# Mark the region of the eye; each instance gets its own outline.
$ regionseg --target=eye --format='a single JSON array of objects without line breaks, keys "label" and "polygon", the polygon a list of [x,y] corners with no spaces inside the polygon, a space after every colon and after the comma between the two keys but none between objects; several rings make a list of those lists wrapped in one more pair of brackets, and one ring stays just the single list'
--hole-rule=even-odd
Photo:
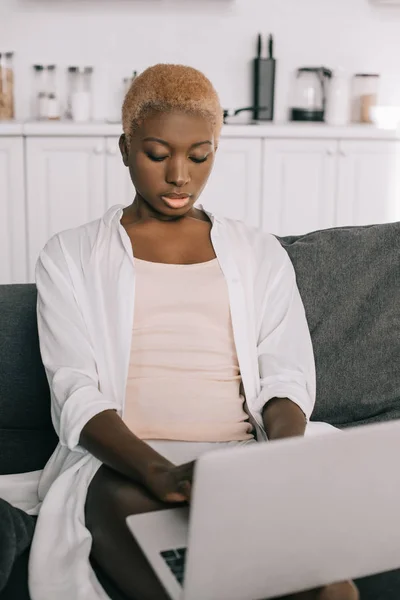
[{"label": "eye", "polygon": [[146,153],[149,159],[155,162],[161,162],[167,158],[169,157],[167,156],[156,156],[149,153]]},{"label": "eye", "polygon": [[195,163],[203,163],[207,160],[208,156],[208,154],[206,157],[202,158],[190,157],[190,160]]}]

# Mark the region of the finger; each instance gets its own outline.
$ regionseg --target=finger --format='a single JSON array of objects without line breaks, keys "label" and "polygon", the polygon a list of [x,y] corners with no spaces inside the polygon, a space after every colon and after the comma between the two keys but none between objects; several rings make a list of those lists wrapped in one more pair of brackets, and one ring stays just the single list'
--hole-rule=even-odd
[{"label": "finger", "polygon": [[183,503],[187,502],[187,498],[185,493],[175,492],[168,492],[165,497],[164,501],[170,503]]},{"label": "finger", "polygon": [[186,481],[182,481],[178,483],[178,489],[180,493],[184,494],[185,497],[187,501],[189,501],[191,497],[191,486],[190,482]]}]

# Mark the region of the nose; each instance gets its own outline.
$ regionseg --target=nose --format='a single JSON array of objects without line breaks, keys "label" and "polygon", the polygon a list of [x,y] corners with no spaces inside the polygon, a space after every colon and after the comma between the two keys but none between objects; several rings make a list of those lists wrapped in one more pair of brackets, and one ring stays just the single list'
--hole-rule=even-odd
[{"label": "nose", "polygon": [[173,185],[177,187],[182,187],[187,184],[190,180],[189,166],[186,158],[176,156],[178,157],[173,157],[168,161],[166,173],[166,182]]}]

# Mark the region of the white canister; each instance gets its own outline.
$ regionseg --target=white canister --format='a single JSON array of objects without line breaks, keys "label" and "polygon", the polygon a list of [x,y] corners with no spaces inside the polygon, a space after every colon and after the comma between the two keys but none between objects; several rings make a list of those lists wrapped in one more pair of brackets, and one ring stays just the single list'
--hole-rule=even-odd
[{"label": "white canister", "polygon": [[37,99],[36,118],[40,120],[44,120],[48,119],[48,94],[44,92],[40,92]]},{"label": "white canister", "polygon": [[345,126],[349,124],[351,115],[351,85],[350,78],[342,68],[339,68],[335,70],[329,85],[326,103],[325,121],[328,125],[335,126]]},{"label": "white canister", "polygon": [[72,119],[76,122],[86,122],[91,120],[91,96],[90,92],[84,91],[76,91],[72,93],[70,101],[71,103],[71,111]]},{"label": "white canister", "polygon": [[56,120],[60,119],[60,108],[58,98],[53,94],[49,94],[47,100],[47,118],[50,120]]},{"label": "white canister", "polygon": [[86,122],[91,120],[92,116],[92,80],[93,68],[87,66],[85,67],[69,67],[69,79],[70,91],[68,103],[68,112],[73,120],[77,122]]}]

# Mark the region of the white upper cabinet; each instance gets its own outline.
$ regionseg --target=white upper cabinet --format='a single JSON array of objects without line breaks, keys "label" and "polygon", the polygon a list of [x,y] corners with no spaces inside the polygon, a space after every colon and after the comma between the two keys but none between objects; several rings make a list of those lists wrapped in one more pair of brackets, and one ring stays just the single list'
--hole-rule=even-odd
[{"label": "white upper cabinet", "polygon": [[27,201],[28,245],[28,277],[31,282],[34,277],[34,268],[40,251],[51,236],[60,231],[78,226],[101,216],[106,210],[105,142],[104,138],[90,137],[34,137],[26,140]]},{"label": "white upper cabinet", "polygon": [[26,279],[26,240],[27,236],[25,218],[24,175],[23,137],[0,137],[0,284],[17,283],[24,283]]},{"label": "white upper cabinet", "polygon": [[341,226],[352,225],[365,225],[396,221],[400,221],[400,143],[395,141],[341,141],[339,149],[339,166],[337,206],[337,225]]},{"label": "white upper cabinet", "polygon": [[226,217],[240,220],[251,226],[260,226],[262,142],[260,139],[232,138],[221,138],[216,156],[214,167],[209,180],[198,201],[211,211]]},{"label": "white upper cabinet", "polygon": [[262,205],[262,228],[266,231],[279,235],[296,235],[334,226],[336,182],[336,157],[338,144],[336,140],[266,139],[264,145],[262,178],[263,182]]}]

